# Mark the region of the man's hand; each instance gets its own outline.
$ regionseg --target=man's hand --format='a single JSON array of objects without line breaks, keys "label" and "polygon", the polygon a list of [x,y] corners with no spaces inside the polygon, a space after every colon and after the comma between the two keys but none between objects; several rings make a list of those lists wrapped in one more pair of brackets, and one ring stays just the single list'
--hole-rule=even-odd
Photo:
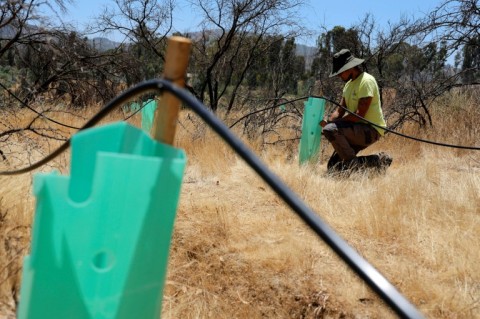
[{"label": "man's hand", "polygon": [[324,127],[328,124],[328,120],[327,122],[324,118],[319,124],[322,128]]}]

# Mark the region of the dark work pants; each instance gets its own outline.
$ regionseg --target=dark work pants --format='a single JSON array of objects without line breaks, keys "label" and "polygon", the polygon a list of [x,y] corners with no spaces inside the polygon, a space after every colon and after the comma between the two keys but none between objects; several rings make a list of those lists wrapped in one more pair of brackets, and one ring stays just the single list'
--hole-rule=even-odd
[{"label": "dark work pants", "polygon": [[356,157],[356,154],[370,145],[376,142],[381,137],[377,130],[370,125],[365,123],[356,123],[339,120],[328,124],[323,129],[323,134],[330,142],[342,161],[347,161]]},{"label": "dark work pants", "polygon": [[328,171],[342,171],[346,169],[365,167],[377,167],[381,166],[379,155],[357,156],[357,153],[374,143],[381,137],[376,129],[369,125],[364,123],[355,123],[343,121],[337,121],[332,123],[328,123],[323,129],[323,134],[332,145],[335,150],[329,160],[327,166]]}]

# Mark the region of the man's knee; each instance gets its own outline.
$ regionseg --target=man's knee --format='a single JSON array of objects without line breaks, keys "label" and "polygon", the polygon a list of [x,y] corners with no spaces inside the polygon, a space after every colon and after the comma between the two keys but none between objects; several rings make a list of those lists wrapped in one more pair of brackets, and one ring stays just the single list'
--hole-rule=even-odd
[{"label": "man's knee", "polygon": [[324,126],[322,131],[324,136],[330,141],[334,140],[336,135],[338,134],[338,130],[337,126],[333,123],[330,123]]}]

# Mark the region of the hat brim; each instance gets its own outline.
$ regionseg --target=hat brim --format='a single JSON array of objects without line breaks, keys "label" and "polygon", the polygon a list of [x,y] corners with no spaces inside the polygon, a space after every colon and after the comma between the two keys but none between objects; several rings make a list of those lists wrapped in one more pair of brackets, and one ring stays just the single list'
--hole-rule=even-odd
[{"label": "hat brim", "polygon": [[340,68],[338,71],[334,72],[333,72],[328,76],[331,77],[335,76],[345,71],[361,64],[365,61],[364,59],[354,58],[353,59]]}]

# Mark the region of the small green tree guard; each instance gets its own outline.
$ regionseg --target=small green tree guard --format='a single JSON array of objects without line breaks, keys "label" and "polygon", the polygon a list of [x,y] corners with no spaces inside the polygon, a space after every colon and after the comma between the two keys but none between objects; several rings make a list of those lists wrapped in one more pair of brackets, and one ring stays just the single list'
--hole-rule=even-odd
[{"label": "small green tree guard", "polygon": [[150,132],[153,124],[154,117],[155,111],[157,107],[157,101],[153,99],[148,99],[150,100],[145,101],[141,104],[134,102],[130,103],[129,107],[128,112],[135,112],[139,110],[141,106],[142,107],[141,112],[141,126],[144,131],[148,133]]},{"label": "small green tree guard", "polygon": [[143,108],[141,112],[142,116],[141,125],[143,130],[148,133],[151,131],[154,119],[155,109],[156,111],[157,105],[157,101],[152,99],[145,102]]},{"label": "small green tree guard", "polygon": [[325,100],[318,98],[309,98],[305,103],[304,113],[302,123],[302,132],[299,149],[299,161],[301,165],[307,162],[314,162],[318,160],[320,148],[321,136],[322,129],[319,123],[323,119],[325,108]]},{"label": "small green tree guard", "polygon": [[160,318],[164,283],[171,237],[186,160],[184,151],[152,140],[145,132],[122,122],[81,132],[72,138],[71,177],[55,174],[37,174],[34,179],[34,192],[37,198],[32,240],[31,253],[24,261],[21,295],[18,318],[27,319],[156,318]]}]

